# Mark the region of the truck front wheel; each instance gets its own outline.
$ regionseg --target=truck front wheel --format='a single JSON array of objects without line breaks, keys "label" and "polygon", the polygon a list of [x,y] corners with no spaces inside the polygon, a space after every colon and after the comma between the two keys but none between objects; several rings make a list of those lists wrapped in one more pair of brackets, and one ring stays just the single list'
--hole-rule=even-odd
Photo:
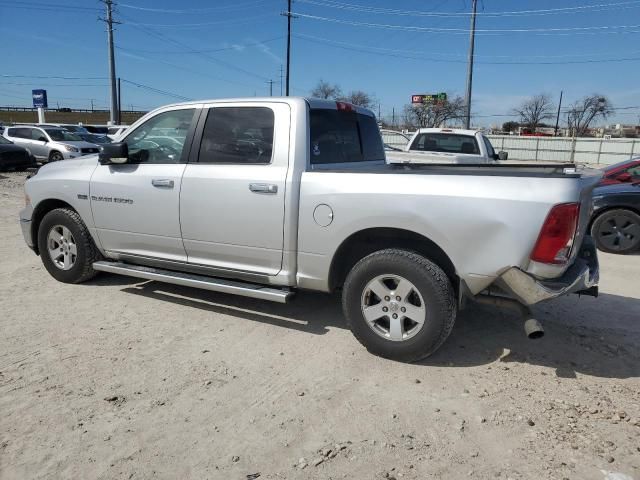
[{"label": "truck front wheel", "polygon": [[421,255],[409,251],[396,249],[385,249],[373,253],[360,260],[348,274],[343,290],[343,310],[349,326],[354,335],[370,352],[383,357],[406,362],[417,361],[434,353],[445,342],[453,327],[456,316],[456,306],[455,295],[450,280],[440,267]]},{"label": "truck front wheel", "polygon": [[56,280],[66,283],[80,283],[88,280],[95,276],[97,272],[92,268],[93,262],[100,260],[100,255],[87,228],[76,211],[65,208],[58,208],[47,213],[41,221],[38,231],[38,247],[42,261],[46,269]]}]

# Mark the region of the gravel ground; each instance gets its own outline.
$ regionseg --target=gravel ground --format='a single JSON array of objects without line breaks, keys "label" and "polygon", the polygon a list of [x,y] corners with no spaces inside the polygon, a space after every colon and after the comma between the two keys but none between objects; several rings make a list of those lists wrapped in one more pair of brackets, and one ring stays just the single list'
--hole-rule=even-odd
[{"label": "gravel ground", "polygon": [[87,479],[207,478],[212,479],[443,479],[640,479],[640,256],[601,255],[602,275],[600,298],[570,296],[535,309],[548,334],[538,342],[525,339],[520,322],[510,312],[481,307],[463,311],[448,342],[431,359],[409,366],[368,355],[345,327],[337,297],[304,293],[287,306],[104,274],[85,285],[67,285],[55,282],[23,243],[16,216],[23,202],[23,173],[0,174],[0,479],[82,478]]}]

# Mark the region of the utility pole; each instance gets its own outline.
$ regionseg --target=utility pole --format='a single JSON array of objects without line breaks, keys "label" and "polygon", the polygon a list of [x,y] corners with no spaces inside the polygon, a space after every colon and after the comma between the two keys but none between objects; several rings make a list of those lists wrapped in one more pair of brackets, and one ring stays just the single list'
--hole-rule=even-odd
[{"label": "utility pole", "polygon": [[94,109],[94,99],[90,99],[91,103],[91,110],[93,113]]},{"label": "utility pole", "polygon": [[116,78],[115,69],[114,44],[113,39],[113,24],[117,24],[121,23],[113,20],[113,12],[114,0],[100,0],[106,5],[106,19],[99,19],[107,24],[108,40],[109,70],[111,95],[110,96],[110,122],[115,125],[117,118],[117,110],[118,108],[117,97]]},{"label": "utility pole", "polygon": [[465,100],[466,104],[465,125],[465,129],[470,129],[471,121],[471,104],[472,90],[473,70],[474,58],[475,36],[477,2],[478,0],[472,0],[472,13],[471,17],[470,40],[468,60],[468,66],[466,90],[466,95]]},{"label": "utility pole", "polygon": [[561,109],[563,95],[563,91],[561,91],[560,96],[558,108],[557,112],[557,116],[554,133],[555,136],[558,136],[559,125],[559,121]]},{"label": "utility pole", "polygon": [[269,84],[269,88],[270,96],[273,96],[273,85],[274,81],[271,79],[266,82]]},{"label": "utility pole", "polygon": [[283,96],[283,86],[284,72],[282,64],[280,67],[280,96]]},{"label": "utility pole", "polygon": [[392,127],[395,127],[395,107],[392,107]]},{"label": "utility pole", "polygon": [[285,95],[289,97],[290,89],[290,63],[291,41],[291,22],[292,18],[295,18],[291,11],[292,0],[287,0],[287,11],[280,14],[287,17],[287,41],[286,64],[286,82]]},{"label": "utility pole", "polygon": [[120,87],[120,77],[118,77],[118,125],[122,125],[122,91]]}]

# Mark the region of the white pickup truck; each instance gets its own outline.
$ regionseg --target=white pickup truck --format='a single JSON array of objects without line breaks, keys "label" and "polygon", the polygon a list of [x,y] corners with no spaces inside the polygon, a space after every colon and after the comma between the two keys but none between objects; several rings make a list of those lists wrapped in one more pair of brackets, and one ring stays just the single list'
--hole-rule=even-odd
[{"label": "white pickup truck", "polygon": [[489,139],[481,131],[444,128],[422,128],[417,130],[404,149],[391,148],[387,150],[387,162],[391,164],[397,163],[402,164],[492,164],[500,160],[507,160],[508,156],[506,152],[500,152],[496,153]]},{"label": "white pickup truck", "polygon": [[598,266],[595,248],[587,232],[591,209],[591,192],[602,174],[570,165],[387,165],[381,137],[373,112],[346,103],[312,99],[271,97],[188,102],[167,106],[148,113],[128,129],[120,143],[102,145],[100,154],[45,165],[25,183],[26,205],[19,215],[26,243],[40,256],[45,268],[56,279],[70,284],[88,281],[100,271],[286,303],[298,290],[341,291],[345,319],[359,341],[375,354],[405,361],[418,360],[436,351],[451,332],[458,310],[471,300],[517,308],[523,314],[528,335],[535,338],[543,333],[527,306],[571,292],[597,294]]}]

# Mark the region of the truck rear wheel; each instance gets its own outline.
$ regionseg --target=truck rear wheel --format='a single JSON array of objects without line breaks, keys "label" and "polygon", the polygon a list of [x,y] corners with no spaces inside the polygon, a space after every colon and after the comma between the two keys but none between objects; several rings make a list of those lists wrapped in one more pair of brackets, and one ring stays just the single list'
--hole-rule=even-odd
[{"label": "truck rear wheel", "polygon": [[383,357],[406,362],[417,361],[434,353],[445,342],[453,327],[456,316],[455,294],[449,279],[440,267],[419,254],[400,249],[387,249],[375,252],[360,260],[348,274],[343,290],[343,310],[349,326],[354,335],[370,352]]},{"label": "truck rear wheel", "polygon": [[94,277],[97,273],[92,266],[94,262],[100,260],[100,254],[87,228],[76,211],[64,208],[58,208],[47,213],[41,221],[38,231],[38,247],[42,261],[46,269],[56,280],[66,283],[81,283]]}]

